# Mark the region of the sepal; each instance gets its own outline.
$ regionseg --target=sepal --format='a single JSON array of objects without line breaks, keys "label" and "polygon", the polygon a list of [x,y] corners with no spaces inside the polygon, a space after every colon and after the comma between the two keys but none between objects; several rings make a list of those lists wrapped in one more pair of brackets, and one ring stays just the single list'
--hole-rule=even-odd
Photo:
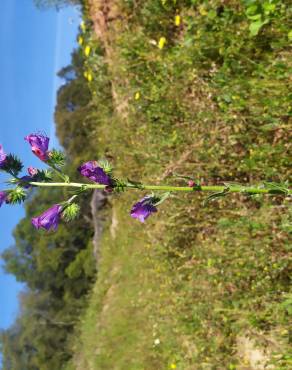
[{"label": "sepal", "polygon": [[80,210],[80,206],[79,205],[75,203],[72,203],[65,207],[62,213],[63,217],[65,221],[71,221],[75,219],[79,214]]},{"label": "sepal", "polygon": [[65,154],[61,151],[54,149],[49,152],[49,158],[47,162],[50,165],[59,167],[64,166],[65,162]]},{"label": "sepal", "polygon": [[111,175],[113,171],[113,168],[109,161],[106,160],[106,159],[102,159],[98,161],[98,165],[103,169],[106,174]]},{"label": "sepal", "polygon": [[288,183],[281,184],[281,183],[268,182],[264,182],[264,187],[269,190],[269,193],[272,194],[276,194],[289,195],[289,188]]},{"label": "sepal", "polygon": [[119,193],[124,192],[126,188],[127,184],[123,181],[115,178],[112,178],[112,186],[110,186],[113,190],[114,192]]},{"label": "sepal", "polygon": [[22,169],[23,167],[23,165],[20,159],[16,156],[12,154],[8,154],[6,158],[4,163],[2,164],[1,169],[2,170],[7,172],[16,177]]},{"label": "sepal", "polygon": [[48,170],[38,170],[38,171],[34,178],[34,181],[44,182],[48,182],[52,181],[53,176],[52,171]]},{"label": "sepal", "polygon": [[14,189],[8,190],[7,191],[7,203],[11,204],[15,204],[20,203],[24,201],[26,197],[26,193],[24,189],[22,187],[18,186],[17,185]]},{"label": "sepal", "polygon": [[152,204],[155,206],[157,206],[163,203],[171,194],[171,192],[165,192],[167,193],[162,193],[164,194],[157,196],[159,195],[152,195]]}]

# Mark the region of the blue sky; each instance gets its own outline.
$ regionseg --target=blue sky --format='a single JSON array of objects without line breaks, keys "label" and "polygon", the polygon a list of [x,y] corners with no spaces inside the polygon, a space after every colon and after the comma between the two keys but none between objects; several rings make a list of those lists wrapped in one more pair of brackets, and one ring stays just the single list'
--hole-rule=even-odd
[{"label": "blue sky", "polygon": [[[55,75],[61,68],[70,63],[70,55],[76,43],[76,37],[78,26],[80,22],[78,10],[72,7],[57,12],[53,10],[40,11],[34,7],[33,0],[0,0],[0,12],[3,16],[0,23],[0,46],[1,50],[0,67],[1,90],[0,103],[0,142],[7,153],[12,152],[18,155],[23,161],[26,169],[29,165],[40,167],[38,159],[32,154],[28,145],[23,139],[27,134],[38,131],[43,131],[52,137],[51,144],[56,146],[57,142],[54,137],[54,124],[53,117],[56,98],[56,92],[62,81]],[[11,325],[17,315],[18,307],[17,295],[23,286],[15,281],[13,276],[5,274],[2,268],[0,268],[0,329],[4,329]],[[3,205],[0,211],[0,253],[13,243],[12,231],[18,222],[24,215],[23,207]],[[6,177],[1,172],[0,177],[0,190]]]}]

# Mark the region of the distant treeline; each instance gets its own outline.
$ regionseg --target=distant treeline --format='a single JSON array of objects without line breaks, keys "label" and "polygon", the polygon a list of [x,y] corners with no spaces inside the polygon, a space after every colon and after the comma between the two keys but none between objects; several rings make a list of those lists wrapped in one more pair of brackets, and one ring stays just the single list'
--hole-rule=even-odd
[{"label": "distant treeline", "polygon": [[57,9],[58,10],[65,6],[74,5],[80,5],[84,3],[84,1],[82,0],[34,0],[34,2],[37,8],[42,9],[52,8],[53,7]]},{"label": "distant treeline", "polygon": [[[86,295],[95,277],[96,269],[96,263],[92,253],[92,241],[93,231],[88,197],[83,197],[81,203],[81,216],[69,226],[60,226],[57,233],[49,234],[36,232],[31,224],[31,218],[57,202],[68,198],[70,194],[58,189],[33,192],[31,197],[26,203],[26,215],[19,223],[14,231],[15,244],[4,251],[2,257],[4,261],[5,270],[15,276],[17,281],[25,283],[27,288],[21,293],[20,302],[20,313],[15,323],[7,330],[1,332],[1,349],[3,356],[3,370],[33,370],[40,369],[44,370],[61,369],[70,356],[68,348],[68,340],[80,311],[84,305]],[[83,76],[82,67],[83,63],[81,51],[75,50],[72,55],[72,64],[64,68],[59,72],[59,76],[64,80],[64,85],[59,89],[55,115],[58,137],[65,150],[68,160],[66,172],[70,175],[77,176],[76,163],[89,158],[92,152],[88,143],[87,131],[83,123],[87,120],[91,110],[90,102],[91,96]]]}]

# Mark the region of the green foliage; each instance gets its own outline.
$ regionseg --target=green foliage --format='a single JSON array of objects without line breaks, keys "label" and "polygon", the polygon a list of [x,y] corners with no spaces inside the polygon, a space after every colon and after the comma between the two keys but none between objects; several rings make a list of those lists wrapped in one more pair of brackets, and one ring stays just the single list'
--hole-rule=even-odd
[{"label": "green foliage", "polygon": [[[290,290],[288,280],[290,272],[289,264],[291,221],[285,181],[291,179],[289,155],[289,130],[291,110],[291,96],[287,82],[291,63],[289,40],[291,10],[287,1],[163,1],[119,1],[122,21],[109,26],[108,35],[111,41],[112,59],[109,63],[104,55],[92,53],[86,62],[86,68],[94,72],[89,85],[96,103],[96,128],[92,138],[114,163],[117,175],[125,172],[130,179],[141,178],[150,183],[162,178],[167,181],[174,172],[188,174],[202,184],[226,184],[226,193],[214,195],[212,204],[203,207],[201,196],[186,195],[161,206],[158,213],[142,229],[128,220],[128,212],[137,197],[125,193],[114,205],[113,216],[119,221],[115,237],[106,232],[102,246],[99,278],[92,293],[86,315],[81,317],[74,357],[68,368],[87,369],[168,369],[174,363],[178,369],[215,368],[233,369],[245,363],[238,344],[240,336],[253,338],[263,352],[271,350],[267,360],[280,369],[289,368],[289,348],[287,331]],[[98,109],[99,97],[95,100],[94,92],[98,94],[104,74],[104,63],[108,65],[106,77],[111,79],[114,92],[113,103],[128,102],[124,115],[114,110],[113,118]],[[260,196],[250,197],[240,193],[237,197],[226,197],[229,182],[248,183],[257,182],[279,194],[274,200]],[[166,44],[159,49],[159,39],[166,38]],[[174,21],[177,14],[182,22],[177,26]],[[87,33],[85,41],[95,45]],[[185,183],[187,179],[178,178],[178,183]],[[276,189],[275,182],[284,184]],[[158,337],[160,344],[153,343]]]},{"label": "green foliage", "polygon": [[283,1],[277,0],[260,1],[256,0],[245,0],[243,2],[246,8],[245,13],[247,17],[251,22],[249,26],[250,36],[256,36],[264,25],[269,23],[272,19],[282,14],[285,10],[285,5]]},{"label": "green foliage", "polygon": [[[291,9],[287,1],[155,0],[122,0],[118,2],[119,16],[108,24],[109,49],[91,33],[88,20],[82,33],[83,43],[72,55],[72,65],[59,72],[66,83],[59,91],[55,117],[58,135],[69,159],[67,173],[71,176],[82,161],[104,157],[114,163],[117,176],[122,172],[132,179],[139,178],[150,183],[162,178],[167,181],[174,172],[188,174],[200,184],[226,183],[226,192],[212,196],[213,204],[202,207],[203,198],[189,194],[161,205],[159,212],[142,227],[129,219],[130,205],[137,201],[133,194],[119,194],[118,203],[113,199],[112,225],[103,236],[98,279],[90,297],[86,313],[80,316],[78,328],[69,339],[94,276],[95,262],[92,257],[91,230],[88,197],[81,202],[81,217],[68,228],[62,225],[56,234],[40,234],[32,231],[29,219],[59,199],[69,198],[69,194],[59,190],[42,191],[27,204],[27,218],[21,221],[15,232],[15,245],[3,253],[6,269],[28,285],[30,291],[23,312],[14,328],[2,334],[5,369],[78,369],[167,369],[173,364],[181,370],[199,367],[233,369],[242,364],[238,343],[241,336],[254,338],[261,349],[271,349],[270,361],[279,369],[289,368],[288,334],[286,329],[291,305],[289,282],[291,243],[291,214],[286,196],[287,181],[291,179],[289,128],[291,111],[291,96],[287,82],[291,65],[291,51],[289,47]],[[261,196],[221,197],[227,194],[228,182],[260,183],[279,196],[263,201]],[[159,40],[164,37],[167,42],[159,49]],[[184,185],[187,179],[180,177],[175,180]],[[176,15],[180,15],[180,25],[175,24]],[[86,57],[85,47],[91,47]]]},{"label": "green foliage", "polygon": [[92,257],[92,252],[91,248],[87,248],[79,253],[77,258],[75,259],[74,263],[71,263],[66,270],[66,273],[70,279],[77,278],[83,275],[88,276],[93,276],[95,269],[95,262],[93,258]]},{"label": "green foliage", "polygon": [[[5,250],[2,256],[6,271],[15,275],[17,280],[25,283],[30,290],[24,294],[25,299],[22,303],[22,311],[16,323],[2,335],[2,342],[5,361],[13,363],[13,369],[44,369],[61,368],[70,357],[70,352],[67,346],[68,335],[72,332],[76,318],[79,314],[84,304],[84,297],[88,290],[95,275],[94,260],[92,254],[92,246],[88,243],[92,236],[92,232],[84,220],[71,221],[70,227],[61,226],[56,234],[37,233],[32,227],[30,219],[54,203],[57,199],[68,195],[59,190],[46,190],[38,192],[26,205],[26,218],[20,222],[14,233],[15,245]],[[87,198],[81,206],[83,215],[88,217]],[[67,271],[73,270],[77,264],[80,269],[78,274],[68,274]],[[25,346],[32,349],[31,354],[24,351]],[[18,355],[19,354],[20,365],[14,364]],[[25,303],[31,298],[29,308]],[[82,270],[80,260],[85,267]],[[44,300],[41,307],[37,306]],[[12,368],[7,365],[4,369]],[[13,336],[13,348],[11,341]]]}]

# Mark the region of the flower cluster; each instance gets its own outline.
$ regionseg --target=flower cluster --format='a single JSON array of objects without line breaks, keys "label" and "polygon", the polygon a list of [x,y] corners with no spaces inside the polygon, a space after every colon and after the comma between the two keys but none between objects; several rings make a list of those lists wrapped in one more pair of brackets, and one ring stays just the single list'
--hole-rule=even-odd
[{"label": "flower cluster", "polygon": [[[26,175],[18,176],[23,166],[20,160],[11,154],[6,154],[2,146],[0,144],[0,169],[10,174],[14,177],[9,180],[9,184],[14,184],[16,187],[0,191],[0,208],[4,203],[11,204],[18,203],[24,200],[29,189],[39,186],[48,186],[52,179],[52,173],[55,172],[70,186],[69,177],[62,172],[61,167],[65,161],[64,154],[53,149],[49,151],[49,139],[46,135],[39,133],[33,133],[23,138],[28,142],[31,147],[32,153],[51,168],[51,172],[46,170],[42,170],[29,166]],[[84,163],[77,168],[78,172],[83,176],[95,183],[100,185],[103,190],[109,193],[122,191],[128,186],[141,189],[141,183],[126,182],[116,179],[113,175],[113,170],[110,164],[105,160],[96,161],[92,160]],[[77,215],[79,211],[79,206],[72,201],[84,191],[95,187],[88,184],[78,184],[81,188],[69,200],[54,205],[45,211],[41,215],[32,218],[32,225],[37,229],[56,230],[61,219],[68,221],[73,220]],[[133,206],[130,212],[131,217],[143,222],[152,214],[157,212],[157,205],[163,201],[163,197],[158,197],[153,194],[144,197]],[[56,186],[61,186],[65,183],[56,183]]]}]

